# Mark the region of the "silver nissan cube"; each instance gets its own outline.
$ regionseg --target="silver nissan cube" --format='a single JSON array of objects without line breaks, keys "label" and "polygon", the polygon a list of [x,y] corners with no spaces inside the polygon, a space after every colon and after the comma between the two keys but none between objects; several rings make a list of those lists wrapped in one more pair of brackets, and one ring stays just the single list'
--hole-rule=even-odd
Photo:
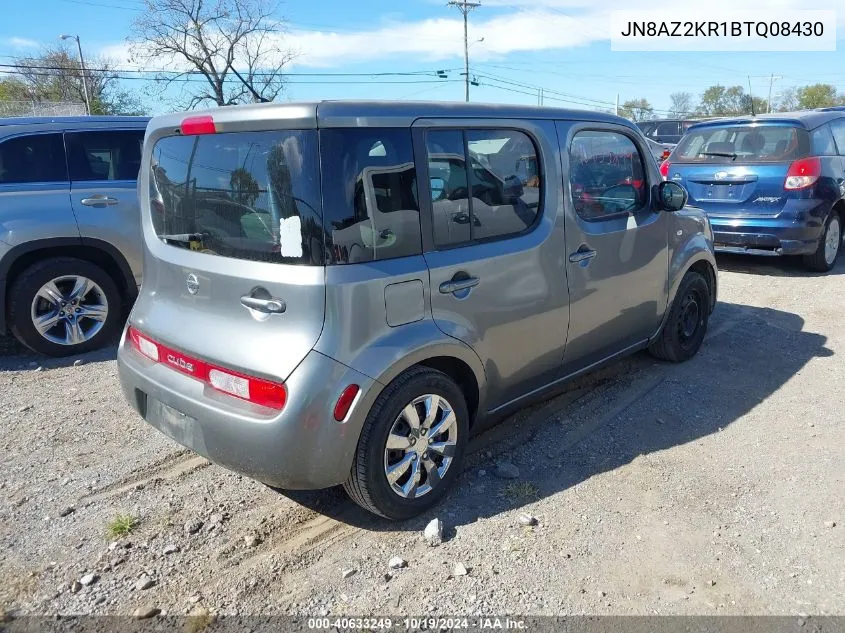
[{"label": "silver nissan cube", "polygon": [[471,432],[529,403],[552,395],[570,378],[643,348],[668,361],[686,361],[700,349],[716,299],[716,271],[711,228],[702,212],[685,206],[687,193],[676,183],[663,181],[643,135],[628,120],[600,113],[516,106],[436,103],[323,102],[240,106],[154,118],[147,129],[139,185],[145,251],[142,288],[122,338],[118,369],[126,398],[150,425],[210,460],[271,485],[289,489],[316,489],[342,484],[357,504],[392,520],[413,517],[438,501],[457,477]]}]

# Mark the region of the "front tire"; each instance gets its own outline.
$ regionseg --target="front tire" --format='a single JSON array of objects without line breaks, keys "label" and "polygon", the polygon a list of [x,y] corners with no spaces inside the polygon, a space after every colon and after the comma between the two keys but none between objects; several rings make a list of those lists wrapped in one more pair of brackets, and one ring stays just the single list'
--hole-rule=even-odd
[{"label": "front tire", "polygon": [[649,352],[658,359],[674,362],[683,362],[693,357],[699,349],[705,337],[710,314],[711,298],[709,286],[702,275],[693,271],[688,271],[682,280],[666,322],[655,341],[649,347]]},{"label": "front tire", "polygon": [[92,263],[74,258],[62,257],[44,260],[29,267],[16,278],[9,291],[9,326],[16,338],[31,350],[49,356],[58,357],[84,353],[98,348],[115,338],[122,323],[122,305],[120,293],[115,283],[107,273]]},{"label": "front tire", "polygon": [[400,375],[383,390],[373,405],[364,424],[349,477],[343,485],[350,497],[366,510],[389,519],[404,520],[420,514],[438,502],[459,474],[469,432],[469,415],[464,395],[456,383],[443,372],[424,367],[416,367]]},{"label": "front tire", "polygon": [[816,250],[813,254],[805,256],[805,264],[808,269],[815,272],[828,272],[833,268],[839,255],[842,238],[842,225],[839,215],[834,211],[830,216],[825,224],[825,228]]}]

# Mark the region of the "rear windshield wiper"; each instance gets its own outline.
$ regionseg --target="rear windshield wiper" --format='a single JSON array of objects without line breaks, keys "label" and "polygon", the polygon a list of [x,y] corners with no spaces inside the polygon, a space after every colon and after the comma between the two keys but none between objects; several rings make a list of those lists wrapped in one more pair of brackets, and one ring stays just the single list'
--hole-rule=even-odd
[{"label": "rear windshield wiper", "polygon": [[195,233],[183,233],[181,234],[162,234],[158,236],[160,239],[168,241],[184,242],[187,243],[194,241],[202,241],[204,235]]},{"label": "rear windshield wiper", "polygon": [[714,156],[731,158],[733,160],[737,159],[737,154],[733,153],[721,152],[699,152],[699,156]]}]

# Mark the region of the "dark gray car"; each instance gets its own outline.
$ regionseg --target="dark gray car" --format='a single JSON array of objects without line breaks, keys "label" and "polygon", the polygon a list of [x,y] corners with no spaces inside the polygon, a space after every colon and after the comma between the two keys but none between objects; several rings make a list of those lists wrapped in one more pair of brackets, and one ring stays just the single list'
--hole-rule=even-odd
[{"label": "dark gray car", "polygon": [[136,185],[147,118],[135,117],[0,118],[0,335],[10,330],[23,344],[40,353],[57,356],[86,352],[116,339],[140,284],[142,247]]},{"label": "dark gray car", "polygon": [[677,183],[663,182],[643,136],[630,122],[609,115],[545,108],[424,103],[323,102],[304,104],[261,104],[155,118],[148,129],[139,184],[145,246],[144,283],[119,349],[119,375],[127,399],[152,426],[218,463],[282,488],[319,488],[342,484],[357,503],[380,515],[398,519],[415,515],[436,502],[458,474],[470,432],[558,389],[566,380],[619,356],[647,348],[660,358],[682,362],[700,347],[717,294],[711,227],[702,212],[684,207],[687,195]]}]

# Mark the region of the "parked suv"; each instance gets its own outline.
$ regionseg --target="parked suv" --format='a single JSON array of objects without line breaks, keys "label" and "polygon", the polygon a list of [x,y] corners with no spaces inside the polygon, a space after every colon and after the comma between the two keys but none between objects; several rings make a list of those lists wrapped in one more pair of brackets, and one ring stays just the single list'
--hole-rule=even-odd
[{"label": "parked suv", "polygon": [[715,121],[693,126],[666,162],[661,165],[661,171],[670,180],[683,184],[689,192],[692,203],[705,211],[712,222],[717,251],[765,255],[802,255],[809,270],[824,272],[832,269],[839,254],[845,217],[845,106],[813,111],[774,114]]},{"label": "parked suv", "polygon": [[54,357],[90,351],[117,337],[140,284],[142,249],[136,184],[147,118],[133,117],[70,117],[58,118],[0,119],[0,335],[10,330],[26,347]]},{"label": "parked suv", "polygon": [[144,282],[118,352],[119,375],[126,398],[153,427],[214,461],[281,488],[319,488],[342,484],[358,504],[393,520],[415,515],[436,502],[458,474],[471,431],[555,390],[568,379],[619,356],[649,347],[657,357],[678,362],[692,357],[701,345],[716,296],[716,271],[710,228],[702,212],[684,208],[686,193],[677,184],[663,181],[642,135],[631,123],[611,115],[541,108],[423,103],[324,102],[313,104],[260,104],[156,118],[150,123],[139,181],[145,249]]}]

